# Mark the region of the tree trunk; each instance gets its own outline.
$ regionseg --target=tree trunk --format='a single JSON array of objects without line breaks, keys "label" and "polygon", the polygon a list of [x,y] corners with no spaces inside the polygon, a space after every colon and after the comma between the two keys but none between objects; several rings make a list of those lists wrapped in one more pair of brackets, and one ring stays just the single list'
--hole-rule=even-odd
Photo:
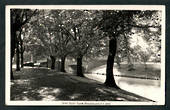
[{"label": "tree trunk", "polygon": [[55,64],[56,58],[54,56],[50,56],[51,60],[51,69],[55,69]]},{"label": "tree trunk", "polygon": [[147,70],[147,66],[146,62],[144,62],[144,66],[145,72]]},{"label": "tree trunk", "polygon": [[[15,44],[14,46],[15,42],[14,40],[13,42],[11,41],[11,62],[10,69],[11,67],[10,79],[13,80],[14,80],[14,77],[12,69],[13,61],[13,60],[15,53]],[[10,39],[12,40],[14,39]]]},{"label": "tree trunk", "polygon": [[111,87],[120,88],[116,85],[113,73],[114,60],[116,52],[117,44],[116,38],[113,38],[109,40],[109,53],[107,61],[106,76],[105,85]]},{"label": "tree trunk", "polygon": [[14,77],[12,69],[12,63],[13,57],[11,55],[11,62],[10,69],[11,67],[10,78],[12,80],[14,80]]},{"label": "tree trunk", "polygon": [[15,55],[16,41],[16,31],[15,33],[14,28],[13,30],[11,25],[11,62],[10,60],[11,64],[10,66],[11,70],[10,76],[11,80],[14,80],[14,77],[12,69],[13,61],[14,55]]},{"label": "tree trunk", "polygon": [[19,45],[19,41],[17,39],[16,48],[16,71],[20,71],[20,58]]},{"label": "tree trunk", "polygon": [[47,57],[47,65],[46,65],[48,69],[49,65],[48,66],[49,59]]},{"label": "tree trunk", "polygon": [[62,72],[66,72],[65,69],[65,60],[66,56],[63,56],[61,59],[61,67],[60,71]]},{"label": "tree trunk", "polygon": [[124,33],[125,43],[126,47],[126,51],[128,62],[128,71],[136,70],[134,68],[133,62],[131,56],[129,44],[128,39]]},{"label": "tree trunk", "polygon": [[23,42],[24,41],[20,40],[21,52],[21,67],[22,69],[24,67],[23,62],[24,62],[23,59],[24,61],[23,55],[24,53]]},{"label": "tree trunk", "polygon": [[82,69],[82,62],[83,56],[81,55],[80,54],[77,58],[77,76],[84,77]]},{"label": "tree trunk", "polygon": [[21,67],[22,69],[24,67],[23,62],[24,62],[23,59],[24,61],[23,56],[23,52],[21,52]]},{"label": "tree trunk", "polygon": [[121,60],[119,56],[117,54],[116,57],[116,62],[119,69],[121,68],[120,61],[121,63]]},{"label": "tree trunk", "polygon": [[131,56],[130,58],[130,53],[128,56],[128,71],[133,71],[134,69],[135,71],[134,66]]}]

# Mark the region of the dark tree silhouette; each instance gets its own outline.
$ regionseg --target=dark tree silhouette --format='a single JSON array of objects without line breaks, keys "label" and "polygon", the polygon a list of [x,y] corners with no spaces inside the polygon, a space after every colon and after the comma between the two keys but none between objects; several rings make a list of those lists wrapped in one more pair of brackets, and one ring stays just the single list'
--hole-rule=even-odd
[{"label": "dark tree silhouette", "polygon": [[109,53],[107,61],[106,75],[106,79],[105,83],[108,87],[109,86],[117,87],[117,86],[114,79],[113,74],[114,59],[115,57],[117,45],[117,39],[114,37],[110,39],[109,42]]},{"label": "dark tree silhouette", "polygon": [[[11,22],[11,79],[15,79],[14,78],[12,70],[12,62],[15,52],[16,47],[17,48],[16,52],[18,57],[19,54],[19,39],[17,37],[17,32],[20,31],[20,30],[24,24],[26,24],[36,12],[36,11],[37,10],[33,11],[29,9],[12,9],[10,10]],[[17,67],[17,70],[19,70],[19,67]],[[17,60],[19,60],[19,56],[18,58]],[[19,63],[17,63],[18,66]],[[16,61],[18,62],[20,61]]]},{"label": "dark tree silhouette", "polygon": [[[131,33],[131,29],[135,27],[135,28],[139,28],[143,30],[146,30],[151,27],[157,27],[159,28],[161,26],[154,26],[147,23],[148,24],[137,24],[137,21],[135,21],[134,16],[135,15],[137,15],[137,19],[140,18],[151,19],[151,15],[156,11],[136,11],[116,10],[106,10],[108,11],[103,11],[103,17],[100,23],[99,24],[99,28],[108,34],[109,38],[109,53],[107,61],[106,76],[105,85],[113,87],[118,88],[113,77],[113,72],[114,60],[116,52],[117,45],[116,40],[119,36],[125,33]],[[126,38],[125,40],[127,40]]]},{"label": "dark tree silhouette", "polygon": [[50,56],[51,60],[51,69],[55,69],[55,64],[56,58],[54,56]]}]

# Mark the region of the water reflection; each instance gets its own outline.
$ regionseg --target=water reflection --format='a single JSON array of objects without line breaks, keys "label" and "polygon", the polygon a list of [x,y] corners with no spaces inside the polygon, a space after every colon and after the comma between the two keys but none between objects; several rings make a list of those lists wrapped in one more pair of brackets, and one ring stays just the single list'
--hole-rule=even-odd
[{"label": "water reflection", "polygon": [[139,95],[150,99],[155,101],[159,101],[160,97],[160,91],[161,93],[160,89],[161,91],[160,86],[160,81],[158,80],[149,80],[143,79],[129,78],[119,77],[115,77],[116,82],[120,88],[121,88],[128,91]]}]

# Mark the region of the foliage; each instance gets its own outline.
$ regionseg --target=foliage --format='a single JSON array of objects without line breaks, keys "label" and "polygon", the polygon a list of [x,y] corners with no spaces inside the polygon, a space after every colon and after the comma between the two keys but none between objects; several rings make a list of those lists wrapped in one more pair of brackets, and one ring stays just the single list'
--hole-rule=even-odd
[{"label": "foliage", "polygon": [[161,53],[160,52],[161,34],[161,11],[135,11],[127,10],[129,11],[123,10],[106,10],[108,11],[103,11],[103,19],[102,19],[100,24],[99,25],[100,29],[102,30],[112,37],[116,37],[118,42],[117,44],[118,46],[117,51],[117,55],[121,56],[122,60],[124,58],[128,58],[139,59],[135,56],[137,56],[137,53],[133,47],[131,47],[132,43],[134,45],[135,42],[131,42],[131,39],[133,39],[138,36],[140,36],[149,44],[146,44],[153,48],[150,50],[154,50],[153,54]]},{"label": "foliage", "polygon": [[[155,16],[153,15],[159,11],[154,11],[145,10],[147,11],[127,10],[106,10],[104,11],[103,12],[103,18],[100,22],[98,27],[109,36],[109,53],[107,62],[106,75],[106,79],[105,84],[109,86],[116,87],[117,89],[117,86],[114,80],[113,75],[113,68],[116,50],[117,48],[117,42],[119,38],[120,40],[120,36],[123,36],[123,39],[118,42],[122,45],[118,45],[126,48],[123,49],[126,50],[125,52],[128,58],[128,62],[132,62],[131,59],[132,52],[134,53],[136,52],[131,51],[129,43],[129,39],[131,35],[132,37],[135,29],[136,34],[138,32],[142,33],[146,40],[148,41],[149,37],[150,37],[149,32],[151,33],[151,30],[159,30],[155,32],[158,34],[159,34],[160,27],[160,23],[157,23],[161,20],[157,19],[159,16],[156,17],[156,19],[153,19],[151,18]],[[154,21],[150,23],[149,21],[153,21],[152,20]],[[121,53],[120,49],[119,52],[120,53]],[[149,29],[152,28],[154,29]],[[123,42],[125,43],[120,43]]]}]

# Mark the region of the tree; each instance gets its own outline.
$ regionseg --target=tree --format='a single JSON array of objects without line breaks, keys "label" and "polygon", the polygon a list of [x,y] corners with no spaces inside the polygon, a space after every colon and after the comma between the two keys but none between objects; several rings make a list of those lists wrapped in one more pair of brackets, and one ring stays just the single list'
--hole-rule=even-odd
[{"label": "tree", "polygon": [[146,63],[149,59],[151,55],[150,50],[150,49],[145,50],[147,51],[139,51],[138,53],[141,60],[144,64],[145,71],[147,68],[147,64]]},{"label": "tree", "polygon": [[[65,20],[66,19],[67,19],[66,22],[67,25],[65,26],[64,30],[67,30],[68,34],[72,39],[71,38],[72,45],[74,49],[74,56],[76,56],[77,64],[77,76],[83,77],[82,64],[83,57],[90,52],[91,49],[100,44],[100,41],[103,37],[98,29],[95,29],[95,25],[94,25],[96,22],[94,18],[97,16],[93,16],[96,14],[96,11],[82,10],[66,10],[61,14],[65,14],[66,16]],[[99,42],[96,42],[97,41]]]},{"label": "tree", "polygon": [[[155,26],[152,25],[154,24],[144,23],[140,23],[136,21],[137,19],[134,19],[134,16],[137,16],[138,19],[140,18],[151,19],[152,15],[155,11],[133,11],[113,10],[106,10],[108,11],[103,11],[103,18],[100,23],[99,26],[101,27],[100,29],[107,33],[109,37],[109,53],[107,63],[106,74],[106,78],[105,85],[113,87],[118,88],[118,87],[115,82],[113,75],[113,70],[114,60],[116,52],[117,46],[117,38],[122,34],[128,33],[128,35],[130,31],[131,33],[132,28],[139,28],[142,30],[146,30],[151,27],[157,27],[157,25]],[[159,25],[158,28],[160,27]]]},{"label": "tree", "polygon": [[20,52],[21,57],[20,55],[21,58],[21,68],[25,67],[24,66],[24,54],[25,48],[24,41],[25,31],[25,27],[23,25],[23,28],[20,33],[21,36],[19,38]]},{"label": "tree", "polygon": [[17,38],[16,43],[16,71],[20,71],[20,50],[19,43],[19,39],[21,35],[21,30],[17,33],[17,37],[16,40]]},{"label": "tree", "polygon": [[[51,60],[51,69],[55,69],[55,64],[56,58],[62,59],[61,60],[61,66],[60,71],[65,72],[65,60],[68,54],[71,53],[72,49],[72,46],[70,42],[70,36],[69,36],[67,31],[65,28],[64,21],[65,23],[65,18],[62,18],[64,17],[60,15],[61,11],[62,10],[39,10],[40,12],[38,16],[36,18],[34,22],[32,22],[31,27],[32,25],[31,35],[33,38],[39,40],[39,44],[46,50],[43,54],[47,55],[45,56],[50,56]],[[51,25],[52,24],[54,25]]]},{"label": "tree", "polygon": [[[51,69],[55,69],[56,53],[55,44],[55,40],[54,42],[55,37],[51,32],[51,28],[54,26],[50,24],[54,24],[51,19],[50,20],[48,13],[49,15],[49,10],[39,10],[39,14],[36,15],[38,16],[35,16],[33,21],[29,24],[30,30],[30,38],[33,39],[32,45],[38,45],[43,48],[40,50],[45,50],[40,54],[42,54],[47,57],[49,56],[51,60]],[[38,54],[41,52],[35,51],[37,55]]]},{"label": "tree", "polygon": [[33,38],[40,40],[42,47],[46,48],[47,54],[51,53],[50,54],[51,58],[53,61],[53,65],[56,57],[61,59],[61,67],[60,71],[65,72],[65,60],[68,54],[73,54],[73,52],[75,57],[76,55],[77,63],[77,75],[79,76],[83,76],[82,69],[82,60],[84,55],[90,52],[90,50],[99,44],[100,44],[100,40],[104,37],[100,34],[103,32],[99,30],[94,28],[94,24],[97,22],[92,18],[96,17],[93,11],[79,10],[41,10],[34,23],[32,23],[32,31],[31,31]]},{"label": "tree", "polygon": [[[32,29],[36,29],[32,27],[32,23],[34,23],[36,19],[34,19],[38,17],[34,16],[34,18],[33,16],[29,23],[25,24],[22,29],[21,37],[20,42],[20,46],[21,62],[21,67],[22,65],[23,60],[24,61],[29,61],[36,62],[34,61],[39,60],[43,58],[46,58],[46,48],[43,47],[42,43],[35,35],[34,31],[37,32],[36,30],[32,31],[34,30]],[[23,58],[24,57],[22,62],[22,53],[23,54]],[[26,51],[26,57],[24,53],[24,51],[25,53]],[[28,54],[29,52],[29,55],[27,55]]]},{"label": "tree", "polygon": [[[119,33],[124,33],[124,29],[129,30],[129,27],[125,27],[124,24],[128,21],[132,19],[129,18],[131,13],[126,13],[122,11],[104,11],[103,14],[103,19],[101,21],[101,25],[99,25],[103,28],[101,28],[103,31],[108,33],[109,39],[109,53],[107,61],[106,74],[106,79],[105,83],[107,86],[111,86],[117,88],[118,88],[116,84],[113,76],[113,72],[114,58],[116,54],[117,44],[117,37],[121,34]],[[127,17],[128,15],[129,17]]]},{"label": "tree", "polygon": [[133,51],[130,46],[131,43],[130,42],[131,37],[130,32],[126,32],[121,34],[120,34],[118,38],[117,39],[118,43],[117,44],[118,47],[116,53],[116,58],[115,56],[116,60],[116,62],[118,65],[120,69],[120,63],[121,59],[125,59],[126,57],[128,65],[128,69],[129,71],[134,70],[133,61]]},{"label": "tree", "polygon": [[66,29],[70,26],[67,24],[69,21],[67,17],[67,13],[65,13],[65,10],[61,11],[62,10],[51,10],[49,14],[50,17],[51,15],[51,19],[53,19],[54,24],[54,28],[51,29],[51,33],[55,36],[56,36],[55,43],[55,48],[58,52],[57,53],[57,57],[61,59],[61,66],[60,71],[62,72],[66,72],[65,69],[65,60],[68,55],[73,52],[72,43],[70,41],[71,39],[69,29]]},{"label": "tree", "polygon": [[[17,32],[20,31],[20,30],[24,24],[26,24],[36,12],[36,10],[33,11],[28,9],[12,9],[10,10],[11,20],[11,79],[15,79],[14,78],[12,70],[12,62],[15,52],[16,47],[18,47],[19,43],[19,39],[17,37]],[[17,64],[17,68],[19,69],[19,64]],[[17,52],[19,52],[18,50]]]}]

